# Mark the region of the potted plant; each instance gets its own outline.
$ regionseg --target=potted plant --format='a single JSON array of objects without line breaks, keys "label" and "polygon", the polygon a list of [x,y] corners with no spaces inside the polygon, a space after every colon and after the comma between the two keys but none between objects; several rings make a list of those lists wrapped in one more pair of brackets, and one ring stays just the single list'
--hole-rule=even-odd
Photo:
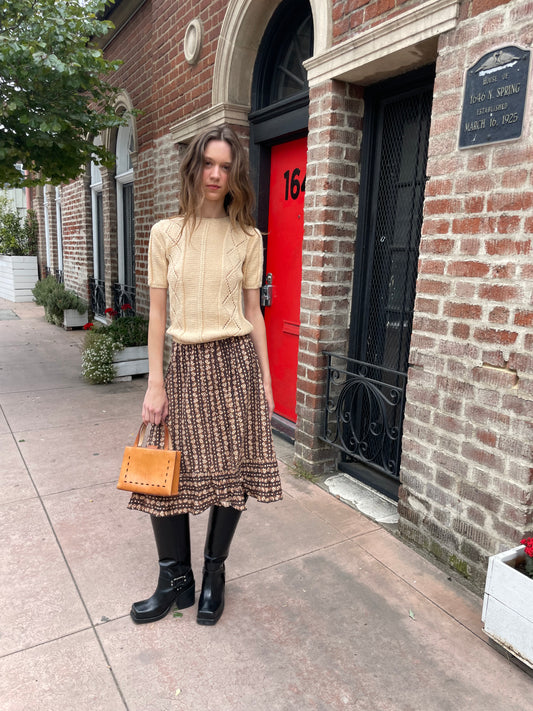
[{"label": "potted plant", "polygon": [[29,209],[23,218],[11,205],[6,196],[0,196],[0,297],[16,302],[29,302],[33,299],[31,291],[38,279],[37,262],[37,240],[38,228],[35,213]]},{"label": "potted plant", "polygon": [[483,605],[482,618],[485,633],[498,644],[522,662],[533,669],[533,538],[524,538],[521,545],[493,556],[489,558]]},{"label": "potted plant", "polygon": [[57,282],[53,276],[48,276],[37,283],[32,291],[36,303],[44,307],[46,319],[50,322],[62,326],[67,329],[78,327],[82,327],[87,321],[88,315],[88,307],[87,302],[74,292],[65,288],[63,284]]},{"label": "potted plant", "polygon": [[[130,379],[134,375],[144,374],[148,372],[148,320],[141,316],[119,316],[117,312],[107,308],[106,315],[113,319],[109,324],[99,327],[89,322],[84,327],[88,332],[85,341],[82,356],[82,375],[92,383],[107,383],[122,379]],[[123,309],[123,313],[129,313],[130,309]]]}]

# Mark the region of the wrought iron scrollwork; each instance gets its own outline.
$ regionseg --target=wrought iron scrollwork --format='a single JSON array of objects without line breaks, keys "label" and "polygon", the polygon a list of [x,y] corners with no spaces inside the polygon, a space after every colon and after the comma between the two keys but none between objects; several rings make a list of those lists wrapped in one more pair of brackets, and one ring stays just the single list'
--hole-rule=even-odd
[{"label": "wrought iron scrollwork", "polygon": [[377,468],[390,476],[398,477],[401,448],[401,434],[405,394],[406,374],[332,353],[325,353],[328,359],[326,408],[322,440],[341,450],[356,460]]},{"label": "wrought iron scrollwork", "polygon": [[[113,285],[114,301],[114,309],[121,315],[135,315],[136,297],[136,290],[134,286],[117,283]],[[126,314],[125,306],[126,308],[129,314]]]},{"label": "wrought iron scrollwork", "polygon": [[105,291],[105,281],[93,278],[89,278],[91,312],[96,315],[101,316],[105,315],[106,302]]}]

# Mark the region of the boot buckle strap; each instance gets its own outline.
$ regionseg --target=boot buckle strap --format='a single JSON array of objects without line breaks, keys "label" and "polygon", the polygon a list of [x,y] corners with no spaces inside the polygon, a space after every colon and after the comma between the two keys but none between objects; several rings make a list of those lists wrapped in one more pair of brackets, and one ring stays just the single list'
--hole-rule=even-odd
[{"label": "boot buckle strap", "polygon": [[187,579],[188,575],[184,575],[173,578],[170,582],[170,586],[173,588],[176,588],[181,586]]}]

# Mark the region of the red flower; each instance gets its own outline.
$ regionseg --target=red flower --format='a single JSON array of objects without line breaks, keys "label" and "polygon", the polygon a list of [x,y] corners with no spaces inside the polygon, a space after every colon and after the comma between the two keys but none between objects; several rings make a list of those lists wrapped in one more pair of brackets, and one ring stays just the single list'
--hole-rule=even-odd
[{"label": "red flower", "polygon": [[118,311],[110,307],[105,309],[105,314],[106,314],[111,318],[115,318],[117,315],[118,317]]},{"label": "red flower", "polygon": [[528,537],[530,538],[525,538],[520,541],[521,545],[525,545],[525,552],[529,557],[533,558],[533,537]]},{"label": "red flower", "polygon": [[126,303],[121,306],[121,310],[124,311],[132,310],[132,306],[129,304]]},{"label": "red flower", "polygon": [[94,324],[91,322],[87,322],[83,327],[84,330],[89,330],[93,329]]}]

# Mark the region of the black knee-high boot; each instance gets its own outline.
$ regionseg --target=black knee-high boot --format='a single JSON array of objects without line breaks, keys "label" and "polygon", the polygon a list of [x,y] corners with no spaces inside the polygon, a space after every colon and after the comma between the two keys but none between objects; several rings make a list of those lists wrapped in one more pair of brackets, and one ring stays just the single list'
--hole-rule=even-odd
[{"label": "black knee-high boot", "polygon": [[175,601],[179,609],[187,608],[194,604],[195,583],[191,567],[189,517],[187,513],[173,516],[163,517],[151,517],[158,554],[159,562],[159,577],[156,590],[149,599],[133,603],[130,614],[135,623],[147,623],[161,619],[169,612]]},{"label": "black knee-high boot", "polygon": [[205,558],[202,587],[198,608],[197,623],[203,625],[214,625],[221,617],[224,607],[225,569],[224,563],[228,555],[232,539],[242,512],[230,507],[223,507],[215,506],[211,508],[204,552]]}]

